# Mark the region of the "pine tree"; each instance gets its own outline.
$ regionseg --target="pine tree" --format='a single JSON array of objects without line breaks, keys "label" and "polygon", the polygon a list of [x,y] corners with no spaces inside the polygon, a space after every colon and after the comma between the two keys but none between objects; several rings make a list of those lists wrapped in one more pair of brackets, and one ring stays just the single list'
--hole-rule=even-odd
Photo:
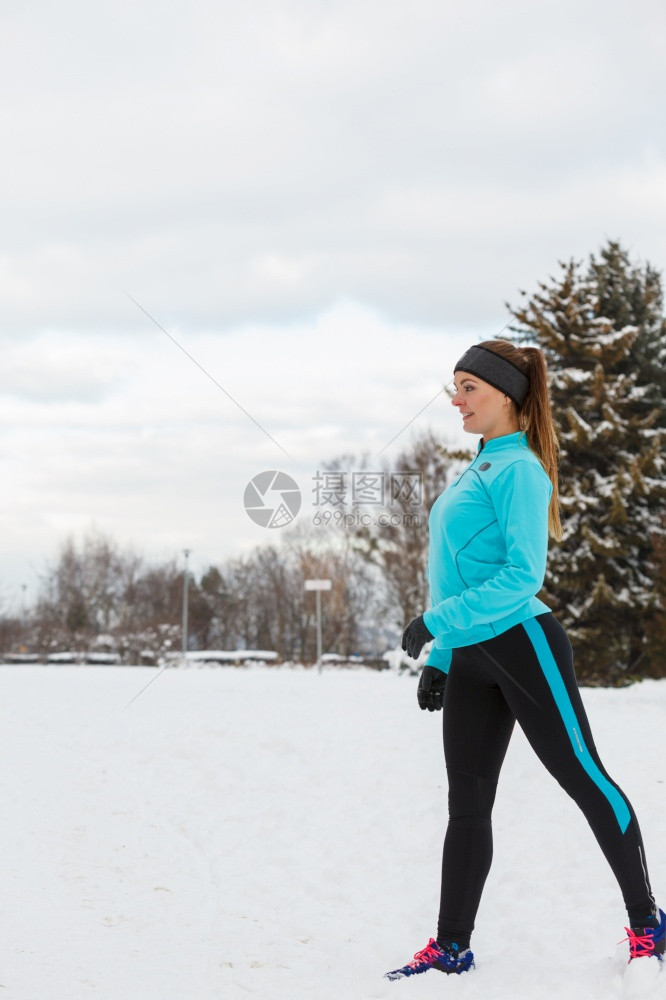
[{"label": "pine tree", "polygon": [[598,314],[611,320],[618,329],[628,326],[637,326],[638,334],[630,355],[621,366],[621,371],[638,371],[641,383],[647,388],[644,397],[636,402],[636,414],[647,414],[651,407],[663,409],[666,386],[666,320],[663,314],[664,301],[660,274],[647,264],[644,268],[632,265],[627,252],[615,241],[609,241],[597,257],[591,256],[588,275],[594,286],[598,297],[597,306]]},{"label": "pine tree", "polygon": [[663,572],[666,537],[666,491],[664,485],[664,447],[666,443],[666,413],[664,407],[664,395],[666,391],[666,319],[664,315],[664,299],[660,274],[648,264],[642,267],[632,264],[628,254],[617,241],[610,241],[601,250],[598,258],[591,256],[588,275],[593,282],[598,298],[597,308],[599,315],[611,320],[616,328],[636,326],[638,333],[630,353],[620,361],[619,370],[625,373],[635,372],[638,384],[627,404],[627,413],[631,415],[630,432],[625,448],[635,457],[632,472],[643,513],[638,543],[656,589],[656,599],[653,610],[646,609],[643,625],[644,642],[642,650],[637,643],[633,652],[638,656],[645,652],[642,672],[662,676],[666,670],[664,639],[666,635],[666,577]]},{"label": "pine tree", "polygon": [[666,347],[666,326],[659,312],[662,302],[660,281],[653,269],[633,267],[619,244],[609,243],[598,260],[592,257],[587,269],[574,260],[561,264],[561,275],[542,284],[522,308],[510,310],[520,325],[514,331],[520,341],[536,342],[546,353],[551,374],[551,393],[561,449],[560,480],[564,536],[560,545],[552,545],[544,597],[567,629],[574,645],[578,676],[587,680],[616,681],[621,677],[666,673],[666,667],[646,639],[663,615],[663,591],[656,554],[665,525],[663,363]]}]

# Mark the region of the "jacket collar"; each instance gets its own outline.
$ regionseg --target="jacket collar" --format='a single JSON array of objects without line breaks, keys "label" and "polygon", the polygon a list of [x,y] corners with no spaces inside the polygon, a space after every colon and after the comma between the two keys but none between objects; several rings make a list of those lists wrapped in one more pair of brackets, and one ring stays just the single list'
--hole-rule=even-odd
[{"label": "jacket collar", "polygon": [[517,447],[529,448],[525,431],[518,431],[513,433],[494,438],[484,444],[482,438],[478,444],[477,454],[483,453],[484,456],[489,453],[493,453]]}]

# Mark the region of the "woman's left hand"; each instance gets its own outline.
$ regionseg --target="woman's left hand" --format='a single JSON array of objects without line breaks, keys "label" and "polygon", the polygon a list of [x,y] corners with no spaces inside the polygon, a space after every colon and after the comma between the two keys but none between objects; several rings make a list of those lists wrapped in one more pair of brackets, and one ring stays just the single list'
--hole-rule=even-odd
[{"label": "woman's left hand", "polygon": [[417,690],[417,697],[419,706],[422,710],[437,711],[442,709],[444,693],[447,678],[447,674],[435,667],[425,664],[422,671]]}]

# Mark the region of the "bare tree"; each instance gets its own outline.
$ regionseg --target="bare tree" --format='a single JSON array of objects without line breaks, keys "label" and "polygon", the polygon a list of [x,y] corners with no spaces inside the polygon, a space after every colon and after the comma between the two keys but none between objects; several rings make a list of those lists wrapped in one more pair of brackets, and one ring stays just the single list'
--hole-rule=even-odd
[{"label": "bare tree", "polygon": [[[357,504],[347,493],[335,507],[348,528],[347,533],[350,542],[369,564],[377,568],[384,583],[384,603],[376,611],[401,629],[412,617],[424,612],[428,602],[427,571],[428,543],[428,517],[432,505],[461,467],[471,459],[471,453],[460,449],[452,449],[431,431],[427,430],[412,440],[411,444],[389,464],[384,462],[381,469],[381,504],[363,502],[363,494],[359,490]],[[363,456],[355,464],[352,456],[343,456],[326,466],[327,470],[340,474],[351,469],[377,476],[368,469],[367,457]]]}]

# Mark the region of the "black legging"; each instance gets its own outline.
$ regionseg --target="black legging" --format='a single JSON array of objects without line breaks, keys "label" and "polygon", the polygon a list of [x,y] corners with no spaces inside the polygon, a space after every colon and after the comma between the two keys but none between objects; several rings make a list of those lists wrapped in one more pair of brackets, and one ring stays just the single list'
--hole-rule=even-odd
[{"label": "black legging", "polygon": [[571,644],[561,625],[549,612],[523,623],[484,643],[454,650],[445,692],[443,716],[444,749],[449,783],[449,822],[444,844],[438,940],[453,939],[467,946],[492,858],[491,814],[498,778],[516,720],[540,760],[581,808],[619,883],[632,925],[637,925],[654,907],[638,822],[629,801],[605,771],[598,756],[574,674]]}]

